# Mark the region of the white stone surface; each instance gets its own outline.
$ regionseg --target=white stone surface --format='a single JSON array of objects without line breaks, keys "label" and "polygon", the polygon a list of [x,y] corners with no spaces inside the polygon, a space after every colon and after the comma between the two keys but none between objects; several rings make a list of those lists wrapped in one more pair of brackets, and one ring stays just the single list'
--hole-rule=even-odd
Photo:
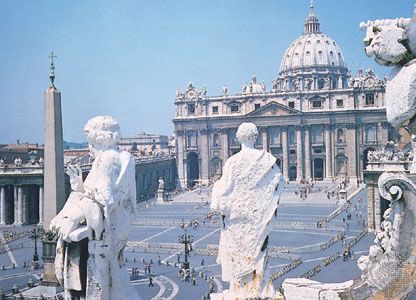
[{"label": "white stone surface", "polygon": [[[127,239],[129,230],[134,217],[136,198],[135,171],[133,158],[126,152],[119,152],[116,146],[120,136],[119,125],[114,118],[107,116],[100,116],[89,120],[84,129],[88,137],[89,147],[94,161],[87,177],[83,183],[81,168],[74,166],[68,167],[72,191],[63,209],[51,222],[51,227],[59,228],[59,237],[57,246],[55,263],[56,275],[65,290],[65,299],[71,299],[71,291],[80,291],[85,286],[86,299],[140,299],[131,285],[123,259],[123,252]],[[80,241],[88,236],[88,252],[89,256],[86,265],[81,265],[82,246]],[[86,283],[81,275],[82,272],[86,272]]]},{"label": "white stone surface", "polygon": [[353,281],[351,280],[343,283],[327,284],[303,278],[289,278],[284,281],[282,285],[284,292],[284,296],[286,300],[340,300],[346,298],[341,298],[340,293],[345,293],[353,285]]},{"label": "white stone surface", "polygon": [[[398,128],[402,126],[406,126],[412,134],[412,139],[413,157],[416,157],[416,121],[414,117],[416,114],[416,58],[416,19],[416,15],[411,19],[402,18],[370,21],[360,24],[361,29],[366,29],[366,36],[364,40],[366,47],[365,49],[368,56],[374,56],[377,63],[387,66],[395,66],[392,71],[386,86],[385,102],[387,119],[393,127]],[[410,169],[411,173],[416,173],[416,161],[414,160]]]},{"label": "white stone surface", "polygon": [[221,233],[217,262],[222,265],[222,280],[230,282],[230,290],[223,292],[223,299],[246,299],[259,297],[274,296],[275,292],[269,280],[269,275],[266,271],[267,259],[267,246],[265,242],[271,229],[272,221],[278,206],[280,194],[283,186],[283,177],[276,163],[276,159],[269,153],[263,150],[258,150],[253,147],[258,134],[256,126],[251,123],[242,123],[237,132],[237,137],[242,146],[242,150],[228,159],[224,167],[221,179],[216,182],[213,186],[211,207],[213,211],[218,211],[223,217],[223,227]]}]

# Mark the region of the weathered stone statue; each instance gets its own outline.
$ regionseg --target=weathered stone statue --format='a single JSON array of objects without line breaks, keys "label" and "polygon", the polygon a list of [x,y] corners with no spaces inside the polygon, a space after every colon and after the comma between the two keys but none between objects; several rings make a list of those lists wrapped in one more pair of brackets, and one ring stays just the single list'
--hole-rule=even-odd
[{"label": "weathered stone statue", "polygon": [[59,235],[56,252],[55,267],[56,276],[65,289],[65,299],[100,299],[104,300],[113,299],[140,299],[131,285],[128,274],[123,261],[123,252],[128,236],[129,229],[134,217],[136,198],[135,171],[133,159],[128,152],[121,152],[116,149],[120,134],[118,122],[111,116],[99,116],[88,121],[84,128],[89,144],[90,153],[94,160],[87,178],[83,182],[81,169],[76,166],[69,166],[67,172],[70,177],[72,191],[63,209],[51,222],[51,227],[58,229]]},{"label": "weathered stone statue", "polygon": [[164,181],[162,177],[160,177],[158,181],[158,190],[162,190],[163,192],[164,188]]},{"label": "weathered stone statue", "polygon": [[253,147],[259,132],[253,123],[242,123],[237,132],[237,138],[241,144],[241,151],[229,158],[225,164],[222,177],[213,186],[211,209],[220,213],[223,223],[220,240],[217,262],[222,265],[222,280],[230,282],[230,289],[220,294],[214,294],[210,299],[253,299],[274,297],[275,293],[266,269],[268,236],[270,232],[273,218],[276,214],[280,196],[283,186],[283,178],[274,156],[263,150],[258,150]]},{"label": "weathered stone statue", "polygon": [[[379,20],[363,22],[360,25],[361,29],[366,29],[366,36],[364,40],[366,54],[369,56],[374,56],[377,63],[386,66],[394,66],[386,85],[386,92],[385,97],[387,118],[393,127],[398,128],[402,126],[406,127],[412,135],[413,145],[413,157],[416,150],[416,88],[415,84],[416,80],[416,15],[412,18],[403,18]],[[411,169],[411,173],[416,173],[416,160],[414,160]]]}]

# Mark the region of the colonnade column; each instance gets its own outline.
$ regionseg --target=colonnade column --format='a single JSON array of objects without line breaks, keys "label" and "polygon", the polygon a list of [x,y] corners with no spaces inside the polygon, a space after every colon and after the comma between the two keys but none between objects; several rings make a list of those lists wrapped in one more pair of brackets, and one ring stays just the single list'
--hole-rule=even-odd
[{"label": "colonnade column", "polygon": [[332,177],[332,162],[331,143],[331,135],[330,128],[331,127],[327,126],[325,128],[325,175],[326,179],[331,179]]},{"label": "colonnade column", "polygon": [[44,220],[44,195],[43,186],[41,185],[39,185],[39,225],[42,225]]},{"label": "colonnade column", "polygon": [[303,156],[302,145],[302,129],[301,127],[297,127],[296,130],[296,141],[297,145],[296,147],[297,167],[297,176],[296,181],[300,181],[302,179],[303,175],[303,165],[302,160]]},{"label": "colonnade column", "polygon": [[15,220],[14,224],[17,225],[22,225],[23,217],[23,187],[21,186],[15,186],[15,194],[17,197],[17,210],[15,205]]},{"label": "colonnade column", "polygon": [[19,186],[15,185],[13,187],[13,196],[14,196],[13,200],[14,204],[13,203],[14,215],[14,224],[18,224],[19,217],[18,208],[18,187]]},{"label": "colonnade column", "polygon": [[304,128],[305,138],[304,146],[305,152],[305,177],[307,180],[311,178],[311,156],[310,149],[311,151],[310,144],[310,137],[309,128],[308,126]]},{"label": "colonnade column", "polygon": [[289,160],[288,143],[288,139],[287,128],[283,128],[282,133],[282,139],[283,157],[283,174],[285,178],[285,179],[289,179]]},{"label": "colonnade column", "polygon": [[0,225],[5,225],[6,223],[6,203],[5,186],[1,186],[0,189]]},{"label": "colonnade column", "polygon": [[29,198],[28,191],[29,193],[27,186],[22,186],[22,214],[21,221],[22,225],[28,224],[29,222],[29,211],[28,206]]}]

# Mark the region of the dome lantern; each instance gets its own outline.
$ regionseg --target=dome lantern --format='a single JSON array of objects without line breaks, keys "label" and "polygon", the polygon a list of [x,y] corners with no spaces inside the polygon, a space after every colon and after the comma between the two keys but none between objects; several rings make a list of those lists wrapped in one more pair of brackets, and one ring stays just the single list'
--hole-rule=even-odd
[{"label": "dome lantern", "polygon": [[310,11],[310,12],[305,22],[304,28],[304,32],[305,34],[316,33],[320,33],[320,24],[314,12],[314,7],[313,0],[311,0]]}]

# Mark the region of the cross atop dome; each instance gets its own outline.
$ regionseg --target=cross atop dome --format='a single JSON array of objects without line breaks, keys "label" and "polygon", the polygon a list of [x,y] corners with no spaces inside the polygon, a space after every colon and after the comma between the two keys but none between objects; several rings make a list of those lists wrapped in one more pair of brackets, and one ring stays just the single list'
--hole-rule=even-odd
[{"label": "cross atop dome", "polygon": [[320,30],[320,24],[314,12],[314,2],[315,1],[311,0],[310,5],[310,12],[305,22],[304,28],[304,32],[305,34],[316,33],[321,33]]}]

